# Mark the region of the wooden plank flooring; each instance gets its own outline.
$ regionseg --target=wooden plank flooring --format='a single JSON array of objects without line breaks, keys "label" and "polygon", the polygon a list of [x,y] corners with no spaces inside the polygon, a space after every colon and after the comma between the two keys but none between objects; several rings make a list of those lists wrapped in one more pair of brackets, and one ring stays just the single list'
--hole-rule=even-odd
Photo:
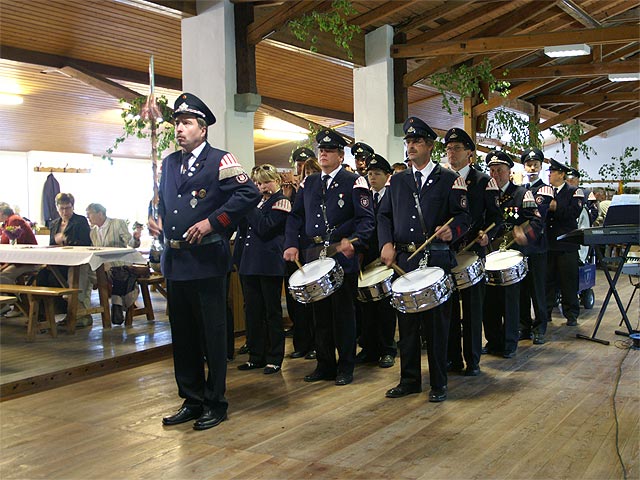
[{"label": "wooden plank flooring", "polygon": [[[241,372],[234,368],[247,358],[242,355],[229,364],[228,378],[229,420],[211,430],[196,433],[189,424],[163,428],[161,418],[179,406],[170,359],[0,403],[0,477],[4,479],[117,479],[254,479],[344,478],[389,479],[476,479],[611,479],[624,478],[617,456],[613,396],[619,365],[622,372],[615,402],[618,416],[620,452],[627,469],[627,478],[640,478],[640,351],[625,349],[626,338],[614,335],[620,315],[612,304],[597,336],[613,343],[609,346],[574,338],[577,332],[591,334],[606,284],[599,271],[595,310],[581,312],[579,328],[566,327],[556,311],[549,329],[549,343],[539,346],[520,341],[517,358],[508,360],[493,356],[483,356],[481,377],[449,376],[450,399],[440,405],[426,402],[426,393],[398,399],[386,399],[383,392],[398,382],[399,365],[385,370],[370,366],[357,366],[354,384],[338,388],[331,382],[308,384],[301,379],[314,368],[314,362],[301,359],[285,361],[281,375],[264,376],[260,370]],[[626,305],[632,290],[626,277],[620,279],[619,292]],[[638,321],[638,303],[636,299],[630,313],[635,328]],[[425,354],[422,368],[428,384]],[[287,339],[287,352],[293,347]]]}]

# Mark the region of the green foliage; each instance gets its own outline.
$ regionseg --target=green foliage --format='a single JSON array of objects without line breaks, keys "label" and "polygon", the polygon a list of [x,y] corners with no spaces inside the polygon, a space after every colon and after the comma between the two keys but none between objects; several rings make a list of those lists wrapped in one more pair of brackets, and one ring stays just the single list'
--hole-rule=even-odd
[{"label": "green foliage", "polygon": [[435,141],[431,154],[431,160],[439,164],[443,159],[446,159],[446,148],[444,142],[439,141]]},{"label": "green foliage", "polygon": [[517,152],[532,146],[540,148],[543,138],[537,124],[525,119],[520,115],[503,108],[495,111],[492,119],[488,122],[487,131],[487,136],[500,139],[503,135],[508,134],[510,138],[505,145],[512,151]]},{"label": "green foliage", "polygon": [[616,157],[611,157],[613,163],[608,163],[601,166],[598,172],[603,178],[603,179],[615,181],[622,181],[623,185],[631,181],[640,177],[640,160],[638,157],[638,148],[626,146],[622,156]]},{"label": "green foliage", "polygon": [[[585,132],[579,122],[576,122],[568,124],[562,124],[549,128],[550,132],[561,142],[562,153],[566,154],[565,142],[569,143],[575,143],[577,146],[578,152],[583,154],[586,159],[590,159],[590,153],[594,151],[592,147],[588,146],[581,138]],[[559,148],[556,152],[560,152]]]},{"label": "green foliage", "polygon": [[[112,156],[122,142],[131,136],[142,139],[151,137],[150,123],[141,117],[141,112],[147,100],[147,96],[140,96],[131,102],[121,99],[119,101],[123,108],[121,115],[123,122],[123,130],[122,135],[115,139],[114,143],[101,158],[113,162]],[[162,157],[162,152],[172,147],[175,148],[175,134],[173,122],[171,122],[173,110],[168,104],[168,99],[163,95],[155,100],[163,118],[158,120],[156,130],[158,156]]]},{"label": "green foliage", "polygon": [[288,22],[288,25],[291,32],[299,41],[306,41],[310,36],[310,51],[316,52],[318,39],[317,35],[310,33],[316,30],[333,34],[336,45],[344,50],[349,58],[353,58],[353,54],[350,47],[350,43],[354,35],[361,32],[361,27],[354,25],[348,25],[347,18],[352,15],[358,13],[353,6],[351,0],[334,0],[330,11],[322,13],[314,11],[299,18]]},{"label": "green foliage", "polygon": [[496,79],[492,73],[492,66],[489,59],[485,58],[483,61],[475,65],[462,64],[456,68],[446,72],[433,73],[430,77],[430,81],[433,86],[438,89],[442,96],[442,106],[450,115],[452,112],[452,105],[457,105],[457,112],[466,114],[467,116],[468,112],[463,112],[463,108],[461,98],[470,97],[479,97],[482,102],[486,104],[488,100],[482,92],[481,84],[484,83],[488,84],[490,92],[496,91],[505,98],[509,93],[510,82]]},{"label": "green foliage", "polygon": [[304,147],[308,148],[313,151],[315,151],[316,144],[315,143],[316,136],[324,127],[314,124],[310,123],[308,127],[309,133],[307,136],[307,139],[300,143],[299,143],[293,148],[289,157],[289,163],[293,166],[295,166],[295,163],[292,158],[292,154],[296,149]]}]

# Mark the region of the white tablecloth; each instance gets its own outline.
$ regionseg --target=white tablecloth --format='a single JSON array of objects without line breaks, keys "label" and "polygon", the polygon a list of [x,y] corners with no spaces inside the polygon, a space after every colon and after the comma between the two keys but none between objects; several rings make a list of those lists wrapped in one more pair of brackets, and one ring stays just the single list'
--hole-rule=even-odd
[{"label": "white tablecloth", "polygon": [[70,266],[89,264],[92,270],[96,270],[105,263],[117,261],[127,263],[146,263],[145,259],[137,250],[130,248],[92,247],[58,247],[27,245],[12,245],[0,244],[0,263],[39,264]]}]

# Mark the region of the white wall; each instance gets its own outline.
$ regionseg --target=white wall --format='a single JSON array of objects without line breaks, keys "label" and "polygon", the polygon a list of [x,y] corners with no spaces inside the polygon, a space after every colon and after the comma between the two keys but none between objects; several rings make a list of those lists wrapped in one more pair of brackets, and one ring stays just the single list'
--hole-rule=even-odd
[{"label": "white wall", "polygon": [[44,183],[50,171],[34,171],[35,167],[72,168],[90,169],[91,173],[52,173],[60,185],[61,191],[73,194],[75,198],[75,212],[84,216],[86,207],[90,203],[100,203],[106,207],[108,217],[127,219],[131,224],[136,220],[146,224],[148,204],[153,194],[151,164],[150,160],[114,158],[113,164],[106,160],[87,154],[77,154],[34,151],[30,152],[0,152],[0,201],[4,201],[17,208],[20,214],[42,225],[42,194]]}]

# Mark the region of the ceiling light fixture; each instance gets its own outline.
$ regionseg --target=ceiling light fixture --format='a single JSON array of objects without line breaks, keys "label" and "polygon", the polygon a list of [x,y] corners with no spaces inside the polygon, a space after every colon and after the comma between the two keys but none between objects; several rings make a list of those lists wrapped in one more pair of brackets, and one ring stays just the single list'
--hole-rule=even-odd
[{"label": "ceiling light fixture", "polygon": [[635,81],[639,81],[640,79],[640,73],[624,73],[622,74],[609,74],[608,77],[610,81],[615,82]]},{"label": "ceiling light fixture", "polygon": [[574,44],[570,45],[564,45],[558,46],[544,47],[544,52],[547,56],[555,58],[560,57],[568,57],[588,55],[591,53],[591,49],[589,45],[583,44]]},{"label": "ceiling light fixture", "polygon": [[23,102],[23,97],[20,96],[15,94],[1,93],[0,94],[0,105],[21,105]]},{"label": "ceiling light fixture", "polygon": [[254,134],[261,137],[274,140],[300,141],[308,139],[308,135],[304,133],[281,130],[265,129],[255,129]]}]

